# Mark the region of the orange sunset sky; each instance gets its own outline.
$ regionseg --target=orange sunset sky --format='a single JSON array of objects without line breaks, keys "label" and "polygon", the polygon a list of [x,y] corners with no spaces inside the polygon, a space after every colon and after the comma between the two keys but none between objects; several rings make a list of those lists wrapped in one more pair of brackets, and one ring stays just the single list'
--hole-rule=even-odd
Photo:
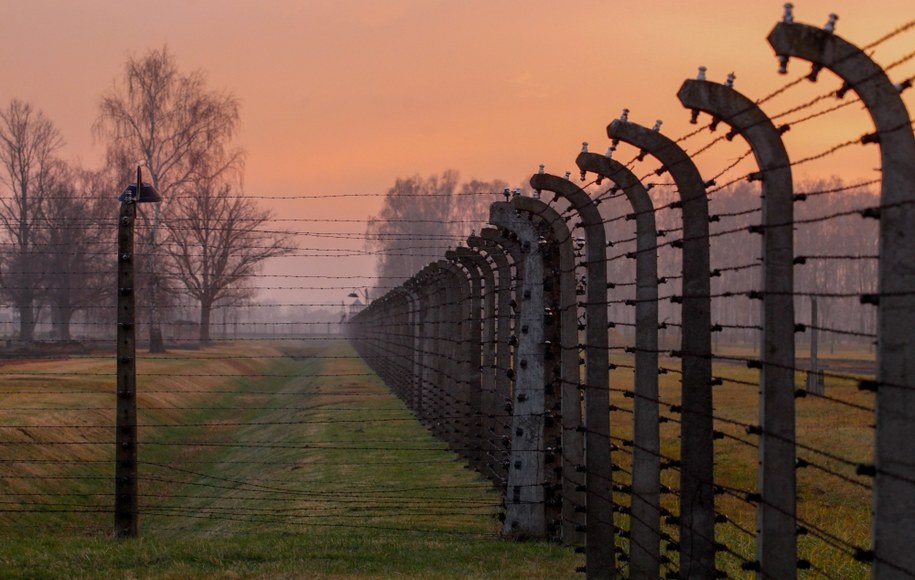
[{"label": "orange sunset sky", "polygon": [[[758,99],[810,69],[806,63],[792,61],[788,76],[777,75],[777,63],[765,37],[782,15],[782,2],[721,0],[623,2],[606,0],[185,0],[0,0],[0,105],[19,97],[44,111],[66,138],[64,157],[92,167],[101,161],[103,145],[93,141],[91,129],[100,96],[121,72],[125,57],[167,44],[183,71],[203,69],[211,87],[233,92],[242,102],[242,127],[236,143],[247,151],[245,189],[257,197],[385,192],[398,177],[457,169],[464,179],[502,179],[518,185],[543,163],[557,175],[572,169],[582,140],[601,153],[607,146],[605,126],[627,106],[631,120],[649,125],[663,118],[665,133],[675,138],[692,129],[675,95],[682,81],[704,64],[711,80],[722,81],[731,70],[737,74],[736,89]],[[839,14],[836,33],[857,45],[865,45],[915,17],[913,0],[796,0],[795,21],[823,26],[830,12]],[[866,113],[854,106],[784,136],[792,159],[810,155],[869,131]],[[269,201],[282,218],[363,219],[379,211],[380,198]],[[837,174],[848,180],[873,180],[878,162],[876,146],[858,147],[796,169],[796,180]],[[374,272],[371,256],[341,258],[283,258],[267,266],[266,272],[354,275]],[[826,72],[819,81],[766,104],[766,111],[774,115],[840,84]],[[884,66],[915,50],[915,30],[877,47],[873,58]],[[704,176],[715,174],[746,147],[741,144],[696,159]],[[362,232],[362,224],[302,223],[289,226],[296,230]],[[310,301],[339,302],[346,294],[340,289],[308,292]],[[915,59],[892,70],[894,81],[915,76]],[[915,89],[903,94],[910,112],[915,108]],[[287,301],[292,294],[273,290],[268,296]],[[316,247],[323,241],[302,237],[301,246]],[[360,241],[345,246],[361,250]]]}]

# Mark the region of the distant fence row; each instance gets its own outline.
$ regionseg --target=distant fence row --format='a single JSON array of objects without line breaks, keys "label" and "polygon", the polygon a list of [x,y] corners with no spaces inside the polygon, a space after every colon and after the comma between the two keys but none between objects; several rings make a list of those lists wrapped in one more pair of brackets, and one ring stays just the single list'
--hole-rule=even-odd
[{"label": "distant fence row", "polygon": [[[834,35],[835,17],[823,29],[794,22],[789,8],[768,38],[784,73],[790,59],[812,62],[812,71],[758,100],[735,90],[732,76],[723,85],[700,78],[684,82],[677,96],[688,112],[711,121],[676,141],[623,115],[606,128],[611,148],[605,156],[583,149],[576,161],[586,188],[542,170],[531,178],[532,197],[506,191],[506,201],[491,204],[490,225],[351,318],[348,334],[363,357],[431,430],[503,492],[505,536],[557,540],[585,552],[587,577],[708,578],[746,573],[780,579],[796,577],[799,570],[830,577],[915,577],[915,381],[911,361],[915,360],[915,136],[900,93],[911,85],[911,78],[895,85],[867,51],[913,26],[908,24],[862,49]],[[871,116],[875,131],[801,159],[792,159],[781,138],[788,129],[841,108],[853,94]],[[804,192],[794,190],[794,167],[858,145],[880,147],[881,175],[875,182]],[[750,147],[741,158],[755,159],[755,169],[731,181],[700,174],[693,159],[712,145],[740,136]],[[771,98],[828,69],[842,80],[841,87],[771,118],[761,108]],[[867,252],[849,251],[859,240],[847,236],[824,248],[814,245],[824,223],[839,228],[861,220],[874,223]],[[756,186],[746,207],[715,212],[715,204],[726,188],[744,180]],[[815,338],[805,356],[799,338],[818,335],[846,340],[818,369]],[[859,196],[859,207],[837,209],[826,202],[878,182],[879,196]],[[843,317],[812,319],[815,301],[853,305]],[[683,142],[718,129],[723,133],[690,155]],[[612,158],[620,143],[638,152],[628,164]],[[722,321],[725,301],[752,316]],[[647,158],[657,168],[641,177],[632,168]],[[715,340],[715,336],[752,337],[755,344]],[[732,247],[755,249],[733,261]],[[673,330],[679,341],[659,340],[659,333]],[[862,287],[847,288],[852,271]],[[773,122],[791,113],[795,124]],[[657,177],[671,182],[654,189]]]}]

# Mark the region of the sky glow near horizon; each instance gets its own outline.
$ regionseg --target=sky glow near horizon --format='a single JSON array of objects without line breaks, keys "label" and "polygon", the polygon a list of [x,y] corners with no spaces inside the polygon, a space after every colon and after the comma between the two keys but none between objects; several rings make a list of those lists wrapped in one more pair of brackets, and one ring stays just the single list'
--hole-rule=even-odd
[{"label": "sky glow near horizon", "polygon": [[[398,178],[457,169],[463,179],[502,179],[514,185],[525,182],[541,163],[558,176],[572,169],[582,141],[589,141],[592,152],[607,150],[606,125],[628,107],[631,120],[649,126],[661,118],[665,134],[675,138],[694,129],[675,95],[684,78],[694,78],[699,64],[708,67],[708,79],[723,82],[729,72],[737,73],[736,89],[757,100],[809,70],[809,64],[792,60],[787,77],[777,74],[777,61],[765,38],[782,16],[782,2],[676,1],[633,3],[587,0],[560,3],[543,0],[271,0],[161,0],[153,5],[132,0],[3,0],[0,33],[0,104],[19,97],[43,111],[59,128],[66,142],[62,157],[94,168],[101,162],[104,144],[93,141],[91,128],[101,95],[121,72],[127,56],[167,45],[183,71],[204,70],[210,88],[231,91],[241,100],[241,130],[235,143],[247,151],[245,190],[253,196],[310,197],[298,200],[264,200],[280,217],[324,220],[369,218],[380,209],[381,197],[313,197],[384,193]],[[797,0],[794,20],[822,27],[832,11],[840,15],[835,33],[861,47],[915,18],[912,0],[856,1]],[[871,130],[870,121],[859,106],[851,106],[784,135],[792,160],[814,154]],[[795,182],[838,175],[848,182],[874,180],[879,163],[877,146],[858,146],[796,168]],[[267,265],[265,273],[343,276],[373,274],[374,258],[362,255],[343,258],[282,258]],[[838,86],[839,81],[829,72],[763,107],[772,116]],[[695,158],[704,177],[718,173],[747,149],[744,143],[732,143]],[[915,49],[915,30],[878,46],[872,57],[884,67]],[[340,302],[350,290],[270,291],[263,295],[281,301]],[[361,223],[300,223],[289,225],[297,230],[362,233]],[[301,246],[362,250],[361,240],[300,238]],[[258,286],[346,286],[346,281],[264,279]],[[894,82],[915,76],[915,59],[890,71]],[[727,175],[734,177],[752,170],[752,158]],[[915,106],[915,89],[903,94],[911,115]],[[619,159],[633,156],[621,146]]]}]

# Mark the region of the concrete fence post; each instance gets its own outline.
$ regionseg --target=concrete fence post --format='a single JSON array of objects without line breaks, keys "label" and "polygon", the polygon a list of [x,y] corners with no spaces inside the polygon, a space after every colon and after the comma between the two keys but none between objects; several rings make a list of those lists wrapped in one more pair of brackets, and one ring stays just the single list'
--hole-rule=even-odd
[{"label": "concrete fence post", "polygon": [[503,532],[506,536],[540,538],[545,537],[543,432],[545,392],[544,365],[543,259],[538,243],[538,235],[530,222],[521,218],[509,203],[497,202],[490,206],[490,223],[509,230],[517,236],[520,242],[525,266],[525,273],[520,300],[520,330],[516,354],[518,371],[515,378],[512,446],[511,450],[506,502],[507,513]]},{"label": "concrete fence post", "polygon": [[422,346],[420,353],[420,376],[417,388],[417,413],[420,420],[426,427],[431,429],[430,415],[432,406],[433,374],[436,357],[437,340],[436,329],[436,292],[437,286],[434,281],[434,274],[431,266],[426,266],[415,278],[420,291],[421,306]]},{"label": "concrete fence post", "polygon": [[733,128],[729,136],[739,134],[750,144],[760,171],[756,176],[762,183],[763,285],[761,373],[759,414],[761,430],[759,448],[758,490],[762,498],[757,507],[757,577],[794,578],[797,570],[796,511],[794,370],[795,366],[793,258],[793,186],[790,162],[778,129],[755,103],[729,86],[702,80],[686,80],[677,95],[685,107],[710,114]]},{"label": "concrete fence post", "polygon": [[451,350],[448,343],[449,335],[453,330],[450,315],[449,302],[454,299],[449,281],[450,273],[444,269],[443,261],[434,262],[435,272],[432,309],[433,315],[432,325],[435,338],[433,348],[434,353],[430,371],[428,418],[433,434],[452,445],[452,435],[449,431],[450,426],[445,424],[446,396],[451,386],[449,377],[451,370],[450,356]]},{"label": "concrete fence post", "polygon": [[422,359],[426,339],[425,334],[424,317],[426,316],[424,300],[424,291],[417,282],[415,276],[403,284],[411,297],[410,308],[410,324],[413,330],[412,355],[411,365],[412,373],[407,403],[415,415],[419,418],[421,405]]},{"label": "concrete fence post", "polygon": [[413,410],[413,391],[415,383],[416,371],[415,361],[416,345],[418,338],[418,327],[416,317],[416,295],[410,286],[403,284],[398,289],[402,298],[401,315],[401,325],[402,331],[400,344],[401,376],[400,397],[409,408]]},{"label": "concrete fence post", "polygon": [[487,455],[494,448],[495,442],[493,438],[492,419],[498,411],[499,405],[495,398],[495,381],[493,364],[496,347],[495,341],[496,315],[495,311],[496,303],[495,275],[492,266],[488,260],[472,247],[458,247],[455,251],[459,258],[473,264],[480,273],[483,285],[482,302],[482,311],[478,308],[477,313],[478,321],[482,324],[480,349],[474,361],[480,376],[479,384],[478,407],[474,425],[475,432],[479,445],[477,460],[477,469],[489,478],[493,475],[488,466]]},{"label": "concrete fence post", "polygon": [[504,295],[500,289],[500,318],[497,332],[500,337],[497,349],[497,388],[504,412],[502,418],[495,427],[497,436],[503,443],[504,450],[503,455],[504,459],[498,466],[504,481],[503,486],[507,484],[507,479],[512,433],[511,427],[514,405],[513,401],[514,379],[518,372],[516,354],[517,336],[520,326],[519,322],[520,310],[517,306],[521,301],[524,275],[524,263],[520,244],[511,232],[492,228],[484,228],[479,236],[494,249],[493,256],[501,255],[506,258],[510,258],[514,271],[513,275],[510,266],[506,271],[506,285]]},{"label": "concrete fence post", "polygon": [[564,543],[575,546],[584,546],[584,532],[586,524],[585,509],[586,505],[584,472],[580,468],[584,466],[584,440],[580,393],[578,389],[580,381],[577,321],[577,306],[574,250],[571,235],[565,221],[552,207],[537,199],[518,196],[510,202],[519,211],[535,218],[548,228],[547,233],[551,241],[558,249],[558,270],[547,277],[559,279],[553,292],[558,291],[558,310],[552,317],[558,319],[558,348],[552,349],[559,352],[558,375],[555,379],[547,374],[547,384],[554,384],[560,394],[561,408],[561,461],[558,481],[562,490],[561,521],[561,536]]},{"label": "concrete fence post", "polygon": [[509,368],[510,358],[508,341],[510,334],[510,319],[509,315],[512,287],[512,277],[510,264],[502,249],[494,243],[472,234],[468,239],[468,246],[479,253],[481,259],[485,260],[483,254],[489,257],[495,267],[490,270],[491,287],[486,299],[488,321],[485,325],[484,335],[490,338],[488,347],[484,346],[483,373],[483,396],[485,444],[484,457],[486,473],[496,486],[504,487],[505,471],[502,467],[505,449],[502,444],[502,436],[507,434],[507,430],[500,430],[499,425],[505,423],[504,399],[510,399],[510,383],[505,373],[498,370]]},{"label": "concrete fence post", "polygon": [[595,153],[581,152],[576,161],[579,169],[609,179],[624,191],[633,211],[632,217],[636,223],[636,321],[633,417],[632,480],[630,533],[630,577],[634,579],[651,579],[660,577],[660,484],[660,452],[658,370],[658,274],[657,231],[653,204],[644,186],[630,170],[613,159]]},{"label": "concrete fence post", "polygon": [[911,545],[915,532],[915,430],[915,366],[915,341],[911,338],[915,324],[915,269],[912,258],[915,252],[915,143],[909,114],[899,93],[882,68],[857,47],[829,31],[797,23],[781,22],[774,27],[767,40],[782,61],[782,71],[786,70],[789,58],[796,57],[814,63],[810,79],[815,80],[820,69],[829,69],[844,81],[839,97],[849,90],[857,92],[872,119],[877,132],[862,138],[862,143],[879,143],[882,175],[879,217],[880,222],[878,302],[878,334],[875,455],[876,472],[873,496],[873,577],[888,578],[915,574],[915,552]]},{"label": "concrete fence post", "polygon": [[448,328],[442,336],[448,353],[446,357],[446,384],[444,404],[440,417],[448,427],[449,439],[455,451],[469,462],[472,443],[464,419],[468,412],[470,384],[466,345],[471,341],[469,325],[464,316],[464,308],[470,301],[471,290],[470,281],[465,271],[460,266],[450,261],[444,260],[439,262],[445,271],[446,289],[446,302],[445,309]]},{"label": "concrete fence post", "polygon": [[462,302],[462,331],[460,348],[463,367],[462,377],[465,382],[465,407],[461,412],[468,451],[467,456],[470,467],[482,473],[482,436],[481,432],[482,394],[481,371],[480,367],[482,356],[482,295],[483,273],[467,248],[459,248],[453,251],[446,252],[446,257],[460,267],[469,277],[469,294]]},{"label": "concrete fence post", "polygon": [[609,125],[607,130],[609,138],[628,143],[653,156],[663,164],[660,172],[669,172],[678,188],[683,221],[682,262],[683,277],[681,354],[682,360],[682,388],[680,516],[680,575],[689,578],[715,578],[715,573],[713,423],[711,357],[709,230],[708,203],[704,182],[688,155],[675,143],[661,133],[624,120],[616,120]]},{"label": "concrete fence post", "polygon": [[396,395],[398,390],[396,371],[396,355],[397,343],[399,297],[396,292],[386,294],[384,302],[387,307],[383,310],[379,311],[378,324],[375,334],[376,347],[379,366],[381,370],[380,375]]},{"label": "concrete fence post", "polygon": [[557,196],[566,199],[578,214],[585,234],[585,261],[587,284],[585,309],[586,323],[584,404],[586,483],[586,574],[588,578],[615,578],[615,534],[613,517],[609,406],[609,343],[608,338],[606,238],[603,221],[594,203],[586,193],[568,180],[546,173],[534,175],[529,182],[535,190],[552,192]]}]

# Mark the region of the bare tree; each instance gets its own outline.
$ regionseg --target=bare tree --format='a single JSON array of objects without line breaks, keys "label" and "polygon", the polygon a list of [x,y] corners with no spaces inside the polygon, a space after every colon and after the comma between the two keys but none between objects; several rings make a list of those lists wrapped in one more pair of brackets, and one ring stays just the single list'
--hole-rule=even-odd
[{"label": "bare tree", "polygon": [[56,338],[66,341],[71,339],[70,324],[75,312],[90,307],[98,308],[105,304],[105,297],[112,291],[111,276],[115,271],[114,254],[111,250],[111,224],[117,208],[112,196],[117,190],[113,177],[106,172],[74,169],[66,172],[53,189],[52,199],[46,204],[45,217],[47,254],[46,295],[51,311],[52,324]]},{"label": "bare tree", "polygon": [[14,99],[0,114],[0,179],[8,190],[8,195],[0,196],[0,225],[11,245],[0,257],[0,292],[11,302],[20,315],[19,339],[27,343],[34,339],[34,330],[44,286],[44,272],[41,265],[46,263],[40,239],[44,234],[43,224],[48,195],[56,176],[63,170],[63,164],[56,156],[64,142],[58,130],[41,112],[34,110],[30,104]]},{"label": "bare tree", "polygon": [[[473,179],[462,183],[458,194],[453,200],[450,214],[453,220],[462,222],[456,225],[461,232],[479,231],[488,224],[490,205],[494,202],[503,200],[503,193],[505,189],[509,188],[509,184],[503,180],[497,179],[490,181]],[[527,189],[531,188],[528,184]]]},{"label": "bare tree", "polygon": [[[202,179],[213,179],[240,174],[243,163],[243,152],[227,147],[239,128],[239,102],[231,93],[208,90],[204,73],[197,71],[185,75],[180,72],[173,56],[164,48],[148,52],[143,58],[129,57],[122,76],[102,98],[94,131],[108,142],[108,164],[122,169],[125,176],[130,174],[126,169],[140,161],[145,165],[152,182],[167,203],[174,193]],[[146,271],[149,275],[150,287],[148,291],[150,344],[150,351],[164,351],[159,318],[159,280],[156,274],[161,268],[156,262],[160,209],[157,202],[144,245],[148,247]]]},{"label": "bare tree", "polygon": [[258,207],[254,200],[233,193],[230,185],[215,179],[202,179],[192,194],[178,196],[173,199],[166,225],[168,236],[163,248],[170,257],[169,272],[200,305],[199,339],[203,343],[210,341],[210,319],[214,307],[240,304],[252,295],[251,289],[245,287],[245,282],[256,274],[265,260],[286,254],[294,248],[289,234],[262,228],[272,219],[271,213]]},{"label": "bare tree", "polygon": [[368,249],[379,252],[377,271],[385,285],[394,285],[408,278],[455,243],[450,221],[450,209],[459,178],[457,171],[447,170],[441,176],[435,175],[424,178],[418,175],[407,178],[398,178],[387,192],[381,212],[367,224],[366,237]]},{"label": "bare tree", "polygon": [[458,171],[448,170],[439,176],[398,178],[387,193],[381,212],[369,221],[366,228],[366,244],[368,249],[379,253],[377,270],[381,286],[393,286],[412,276],[428,263],[442,257],[447,249],[461,243],[472,230],[478,230],[488,222],[490,202],[501,199],[501,193],[507,184],[500,180],[488,182],[473,179],[460,185]]}]

